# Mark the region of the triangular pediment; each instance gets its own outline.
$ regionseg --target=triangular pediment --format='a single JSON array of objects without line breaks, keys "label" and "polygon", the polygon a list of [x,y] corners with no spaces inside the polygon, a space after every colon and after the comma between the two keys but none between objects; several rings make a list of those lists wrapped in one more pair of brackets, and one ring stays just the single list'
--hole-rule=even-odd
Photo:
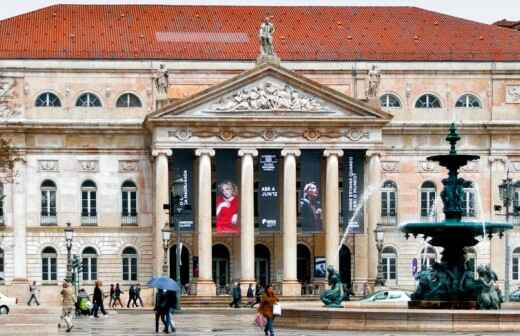
[{"label": "triangular pediment", "polygon": [[268,119],[329,119],[345,120],[372,121],[378,123],[386,123],[392,118],[390,114],[298,74],[294,72],[273,64],[263,64],[187,98],[167,106],[147,117],[147,123],[192,119],[245,120],[261,118]]}]

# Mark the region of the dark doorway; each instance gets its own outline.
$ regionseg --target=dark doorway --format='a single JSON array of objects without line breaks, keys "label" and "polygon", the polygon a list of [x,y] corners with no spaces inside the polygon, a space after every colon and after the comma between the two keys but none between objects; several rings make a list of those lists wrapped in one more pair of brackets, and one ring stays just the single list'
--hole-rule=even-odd
[{"label": "dark doorway", "polygon": [[[187,285],[190,281],[190,276],[189,272],[190,268],[190,255],[188,249],[184,246],[182,246],[181,258],[180,273],[180,281],[182,285]],[[170,260],[170,277],[176,281],[176,252],[177,246],[173,245],[169,250]]]},{"label": "dark doorway", "polygon": [[351,282],[351,254],[349,249],[347,246],[343,245],[340,250],[339,253],[339,269],[341,281],[342,283],[348,285],[346,286],[350,286]]},{"label": "dark doorway", "polygon": [[259,283],[264,287],[268,284],[270,284],[270,254],[269,250],[265,245],[261,244],[257,244],[255,247],[255,278],[258,284]]},{"label": "dark doorway", "polygon": [[230,255],[229,251],[226,246],[221,244],[217,244],[213,246],[212,251],[213,258],[212,262],[213,270],[213,278],[218,290],[225,290],[229,287],[230,271]]},{"label": "dark doorway", "polygon": [[302,244],[297,244],[297,278],[300,283],[306,284],[310,283],[311,277],[311,255],[310,250],[306,246]]}]

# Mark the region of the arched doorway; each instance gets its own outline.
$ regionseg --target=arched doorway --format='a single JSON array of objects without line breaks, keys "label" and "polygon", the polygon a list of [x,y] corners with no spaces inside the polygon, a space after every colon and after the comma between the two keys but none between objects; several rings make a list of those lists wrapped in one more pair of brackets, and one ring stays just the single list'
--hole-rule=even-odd
[{"label": "arched doorway", "polygon": [[[180,281],[182,285],[187,285],[190,281],[190,255],[188,249],[184,246],[182,246],[181,256],[180,275]],[[177,246],[173,245],[169,250],[170,260],[170,277],[175,280],[176,278],[176,254]]]},{"label": "arched doorway", "polygon": [[257,244],[255,247],[255,280],[263,286],[265,286],[270,283],[270,254],[269,249],[265,245],[261,244]]},{"label": "arched doorway", "polygon": [[227,247],[221,244],[217,244],[213,246],[212,251],[213,258],[212,262],[213,278],[215,282],[217,289],[217,293],[226,293],[229,287],[230,277],[230,255],[229,251]]},{"label": "arched doorway", "polygon": [[339,270],[341,281],[344,284],[350,287],[351,281],[351,253],[348,247],[344,245],[340,248],[339,255]]},{"label": "arched doorway", "polygon": [[300,283],[305,284],[310,283],[311,277],[311,253],[307,246],[298,243],[297,248],[297,278]]}]

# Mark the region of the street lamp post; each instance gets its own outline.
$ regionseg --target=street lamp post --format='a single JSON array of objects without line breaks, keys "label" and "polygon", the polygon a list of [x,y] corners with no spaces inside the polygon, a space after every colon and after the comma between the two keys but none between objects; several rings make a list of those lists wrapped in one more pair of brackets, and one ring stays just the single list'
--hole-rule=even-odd
[{"label": "street lamp post", "polygon": [[381,253],[383,248],[384,240],[384,233],[383,229],[381,225],[377,225],[376,229],[374,230],[376,243],[376,247],[378,252],[377,274],[375,282],[375,287],[384,287],[385,285],[385,280],[382,273],[383,273],[383,269]]},{"label": "street lamp post", "polygon": [[163,263],[163,276],[168,276],[168,270],[167,253],[171,236],[171,231],[169,227],[170,226],[165,226],[162,230],[163,250],[164,250]]},{"label": "street lamp post", "polygon": [[67,252],[67,267],[66,280],[67,282],[72,283],[72,265],[71,254],[72,242],[74,233],[74,229],[71,226],[70,222],[69,222],[64,230],[66,244]]},{"label": "street lamp post", "polygon": [[[502,180],[502,183],[498,186],[499,190],[499,194],[505,209],[505,217],[507,223],[510,219],[510,216],[516,212],[510,212],[510,207],[513,203],[514,191],[514,187],[512,179],[509,176],[509,168],[506,174],[506,178]],[[505,234],[505,275],[504,279],[505,301],[509,301],[510,287],[510,251],[509,234],[507,230],[504,234]]]}]

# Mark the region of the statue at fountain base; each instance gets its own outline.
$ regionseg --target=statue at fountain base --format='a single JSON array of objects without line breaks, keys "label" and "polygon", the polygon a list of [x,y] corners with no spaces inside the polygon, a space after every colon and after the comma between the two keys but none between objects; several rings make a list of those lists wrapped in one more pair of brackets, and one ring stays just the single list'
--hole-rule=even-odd
[{"label": "statue at fountain base", "polygon": [[342,304],[343,298],[342,290],[342,286],[339,275],[336,271],[333,266],[329,265],[327,268],[328,276],[328,284],[330,288],[322,293],[320,296],[321,301],[325,304],[326,307],[331,308],[343,308]]}]

